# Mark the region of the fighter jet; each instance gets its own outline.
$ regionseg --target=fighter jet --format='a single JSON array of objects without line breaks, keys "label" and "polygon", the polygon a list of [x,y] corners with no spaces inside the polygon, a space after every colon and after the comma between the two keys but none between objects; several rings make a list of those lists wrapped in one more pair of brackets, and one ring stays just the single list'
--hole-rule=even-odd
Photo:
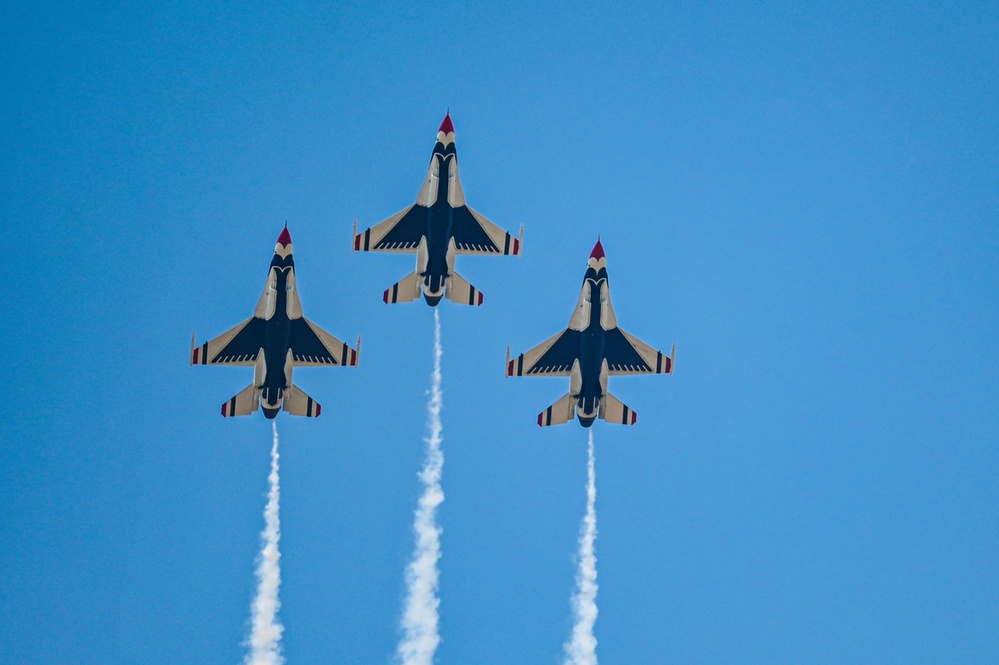
[{"label": "fighter jet", "polygon": [[353,250],[417,254],[416,270],[383,293],[383,301],[388,304],[413,301],[422,293],[427,303],[435,307],[444,296],[453,302],[477,306],[483,304],[483,294],[454,271],[455,256],[461,254],[489,254],[520,255],[523,226],[517,239],[466,205],[459,175],[452,121],[447,113],[439,129],[426,178],[415,203],[360,234],[354,221]]},{"label": "fighter jet", "polygon": [[196,347],[193,334],[190,361],[191,365],[224,365],[254,367],[254,382],[223,404],[220,413],[225,417],[247,415],[262,407],[265,417],[272,420],[281,409],[295,416],[320,417],[321,405],[292,383],[293,368],[297,366],[357,366],[360,346],[360,335],[354,350],[304,317],[297,290],[291,235],[286,226],[277,241],[264,290],[252,317],[214,339]]},{"label": "fighter jet", "polygon": [[636,413],[607,391],[608,376],[636,374],[672,374],[675,344],[669,357],[619,328],[610,298],[604,250],[599,238],[590,255],[580,296],[567,328],[534,348],[511,360],[507,349],[506,376],[570,376],[570,392],[539,414],[537,420],[539,427],[562,424],[577,416],[582,427],[590,427],[598,416],[609,423],[632,425],[637,421]]}]

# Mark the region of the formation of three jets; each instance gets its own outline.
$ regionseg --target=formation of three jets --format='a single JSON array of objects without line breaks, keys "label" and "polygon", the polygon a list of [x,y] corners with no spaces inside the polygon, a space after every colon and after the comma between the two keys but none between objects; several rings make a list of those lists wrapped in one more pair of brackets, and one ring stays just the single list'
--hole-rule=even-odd
[{"label": "formation of three jets", "polygon": [[[422,294],[429,306],[436,306],[442,298],[461,304],[482,305],[483,294],[454,271],[454,259],[459,254],[520,255],[523,228],[516,238],[466,205],[459,177],[452,121],[448,114],[440,126],[426,178],[414,204],[359,234],[354,229],[353,250],[417,254],[416,270],[383,293],[384,303],[412,302]],[[277,240],[264,291],[251,318],[198,347],[192,337],[191,364],[254,366],[254,382],[221,406],[223,417],[247,415],[261,408],[267,418],[274,418],[281,409],[293,415],[319,417],[322,406],[291,382],[295,366],[357,366],[360,347],[352,348],[305,318],[297,292],[291,238],[286,227]],[[610,298],[604,251],[599,239],[589,258],[582,290],[567,329],[512,360],[507,358],[506,376],[569,376],[570,391],[538,416],[539,426],[562,424],[576,416],[585,428],[598,417],[610,423],[635,424],[637,415],[607,391],[608,376],[645,373],[672,374],[673,353],[667,356],[618,328]]]}]

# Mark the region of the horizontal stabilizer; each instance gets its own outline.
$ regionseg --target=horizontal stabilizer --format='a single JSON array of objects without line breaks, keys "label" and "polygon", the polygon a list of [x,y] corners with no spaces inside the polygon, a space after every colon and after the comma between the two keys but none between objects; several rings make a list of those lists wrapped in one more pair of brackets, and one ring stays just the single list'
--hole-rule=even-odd
[{"label": "horizontal stabilizer", "polygon": [[447,299],[455,303],[476,306],[482,305],[484,298],[482,292],[478,290],[462,277],[456,273],[452,273],[446,282],[446,295]]},{"label": "horizontal stabilizer", "polygon": [[600,404],[599,417],[608,423],[617,424],[632,425],[636,423],[637,419],[637,414],[631,409],[611,394],[607,393],[602,399]]},{"label": "horizontal stabilizer", "polygon": [[566,395],[538,415],[537,421],[539,426],[543,427],[564,424],[574,417],[575,413],[575,401],[568,392]]},{"label": "horizontal stabilizer", "polygon": [[252,413],[258,409],[261,391],[255,385],[251,384],[239,393],[223,404],[221,408],[221,414],[225,417],[230,417],[248,415]]},{"label": "horizontal stabilizer", "polygon": [[316,418],[320,416],[321,410],[321,405],[305,393],[294,384],[284,391],[283,410],[293,415]]},{"label": "horizontal stabilizer", "polygon": [[411,302],[417,299],[421,294],[422,280],[415,271],[388,289],[383,294],[383,301],[387,304],[392,304],[406,302]]}]

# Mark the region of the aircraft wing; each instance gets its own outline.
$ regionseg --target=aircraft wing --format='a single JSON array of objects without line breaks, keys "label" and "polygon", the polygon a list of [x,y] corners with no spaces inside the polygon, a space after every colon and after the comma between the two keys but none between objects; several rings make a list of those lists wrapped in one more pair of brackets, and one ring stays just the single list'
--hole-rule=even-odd
[{"label": "aircraft wing", "polygon": [[537,346],[508,362],[507,369],[507,376],[539,375],[544,376],[568,376],[575,361],[579,358],[580,350],[580,332],[566,329]]},{"label": "aircraft wing", "polygon": [[191,365],[204,364],[246,366],[253,366],[255,362],[260,349],[265,346],[265,320],[257,317],[251,317],[223,334],[198,347],[192,348]]},{"label": "aircraft wing", "polygon": [[619,328],[615,327],[605,333],[605,357],[610,375],[657,374],[672,374],[672,355],[667,356]]},{"label": "aircraft wing", "polygon": [[318,366],[329,365],[356,366],[358,359],[358,350],[351,348],[304,317],[291,320],[291,329],[289,343],[293,356],[293,362],[295,366]]},{"label": "aircraft wing", "polygon": [[355,234],[353,247],[354,251],[374,251],[404,253],[415,253],[428,230],[428,208],[418,204],[414,204],[359,234]]},{"label": "aircraft wing", "polygon": [[458,254],[489,254],[520,255],[520,240],[505,231],[468,206],[460,206],[452,209],[452,233]]}]

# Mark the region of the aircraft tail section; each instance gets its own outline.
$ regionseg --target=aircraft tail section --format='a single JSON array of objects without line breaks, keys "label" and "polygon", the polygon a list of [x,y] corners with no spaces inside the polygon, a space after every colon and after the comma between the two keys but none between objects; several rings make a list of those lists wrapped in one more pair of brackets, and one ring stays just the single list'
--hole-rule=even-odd
[{"label": "aircraft tail section", "polygon": [[538,415],[537,421],[539,426],[543,427],[564,424],[575,416],[575,409],[576,403],[571,394],[572,393],[568,393],[561,398]]},{"label": "aircraft tail section", "polygon": [[261,392],[253,383],[243,390],[222,405],[221,410],[222,417],[230,417],[248,415],[252,413],[258,409]]},{"label": "aircraft tail section", "polygon": [[421,296],[423,283],[418,273],[413,272],[388,289],[383,294],[383,301],[387,304],[392,304],[406,302],[411,302]]},{"label": "aircraft tail section", "polygon": [[319,417],[321,413],[321,405],[296,386],[292,385],[284,391],[283,410],[293,415],[315,418]]},{"label": "aircraft tail section", "polygon": [[446,283],[446,295],[447,299],[455,303],[476,306],[482,305],[484,298],[483,294],[466,280],[456,273],[452,273]]},{"label": "aircraft tail section", "polygon": [[602,399],[600,404],[599,417],[608,423],[617,424],[632,425],[636,423],[637,419],[637,414],[629,407],[612,395],[607,392]]}]

